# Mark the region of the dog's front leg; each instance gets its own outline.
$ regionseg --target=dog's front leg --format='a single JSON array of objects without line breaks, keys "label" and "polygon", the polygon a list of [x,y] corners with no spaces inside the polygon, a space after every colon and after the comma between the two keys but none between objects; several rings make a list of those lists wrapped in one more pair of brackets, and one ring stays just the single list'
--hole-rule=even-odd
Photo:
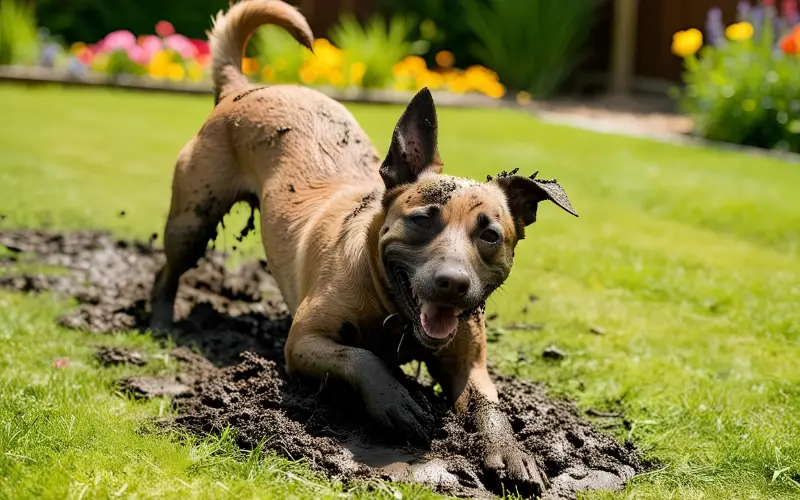
[{"label": "dog's front leg", "polygon": [[484,318],[482,314],[463,322],[453,342],[443,350],[429,366],[431,373],[442,386],[445,393],[453,402],[457,413],[473,411],[475,426],[484,444],[484,465],[487,470],[495,472],[500,481],[507,479],[528,484],[542,492],[548,485],[547,477],[538,467],[535,460],[522,447],[514,435],[512,428],[506,416],[499,407],[497,390],[489,375],[486,364],[486,338]]},{"label": "dog's front leg", "polygon": [[343,345],[338,334],[342,323],[323,311],[315,312],[301,305],[294,318],[285,349],[287,372],[324,380],[330,376],[347,382],[360,393],[371,418],[385,429],[403,432],[414,442],[427,442],[432,417],[429,411],[424,411],[378,357],[369,350]]}]

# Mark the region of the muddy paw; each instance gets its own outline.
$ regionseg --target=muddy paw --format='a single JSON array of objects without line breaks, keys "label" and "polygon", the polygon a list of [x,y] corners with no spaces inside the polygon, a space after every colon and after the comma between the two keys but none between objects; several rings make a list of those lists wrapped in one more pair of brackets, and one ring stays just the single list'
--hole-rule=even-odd
[{"label": "muddy paw", "polygon": [[515,442],[501,445],[490,446],[485,457],[484,462],[487,471],[495,475],[497,480],[505,485],[509,491],[519,490],[520,493],[526,494],[541,495],[549,486],[548,478],[539,468],[534,458],[524,451]]},{"label": "muddy paw", "polygon": [[375,384],[364,393],[364,399],[368,413],[376,423],[386,429],[404,433],[413,442],[417,444],[427,444],[429,440],[428,431],[431,425],[431,419],[430,410],[426,411],[412,397],[409,392],[392,378],[392,381],[382,384]]}]

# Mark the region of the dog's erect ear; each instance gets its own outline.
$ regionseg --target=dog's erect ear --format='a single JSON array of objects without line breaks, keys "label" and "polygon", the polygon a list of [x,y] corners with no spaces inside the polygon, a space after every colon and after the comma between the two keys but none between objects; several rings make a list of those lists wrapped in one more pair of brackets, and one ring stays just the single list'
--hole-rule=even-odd
[{"label": "dog's erect ear", "polygon": [[494,180],[506,194],[509,209],[519,230],[536,221],[538,203],[545,200],[550,200],[564,210],[577,217],[578,215],[572,206],[565,191],[555,180],[538,180],[535,173],[530,178],[517,175],[502,174]]},{"label": "dog's erect ear", "polygon": [[388,190],[402,184],[415,182],[421,173],[428,169],[440,174],[442,167],[442,163],[438,153],[437,134],[438,128],[436,110],[431,93],[427,88],[423,88],[413,98],[400,118],[394,130],[389,151],[380,168],[380,173]]}]

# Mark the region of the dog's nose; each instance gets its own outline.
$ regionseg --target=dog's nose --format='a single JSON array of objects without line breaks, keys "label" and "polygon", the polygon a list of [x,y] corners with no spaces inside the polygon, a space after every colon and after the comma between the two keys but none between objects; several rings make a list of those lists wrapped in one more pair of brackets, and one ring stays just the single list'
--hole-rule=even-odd
[{"label": "dog's nose", "polygon": [[469,289],[471,282],[469,275],[464,269],[456,266],[444,266],[438,270],[435,276],[435,285],[441,294],[451,297],[462,297],[466,295]]}]

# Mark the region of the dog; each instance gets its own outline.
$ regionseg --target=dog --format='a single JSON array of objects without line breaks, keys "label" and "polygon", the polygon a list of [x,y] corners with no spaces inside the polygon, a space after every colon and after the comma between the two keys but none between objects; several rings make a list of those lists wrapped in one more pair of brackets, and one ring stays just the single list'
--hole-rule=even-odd
[{"label": "dog", "polygon": [[525,228],[536,220],[538,203],[549,200],[574,216],[578,216],[559,183],[518,175],[515,170],[481,182],[443,174],[437,139],[437,112],[428,88],[416,93],[398,120],[386,155],[382,158],[350,112],[342,104],[313,89],[291,85],[255,86],[240,71],[244,48],[253,31],[265,23],[280,26],[312,52],[314,36],[302,13],[280,0],[244,0],[217,14],[210,31],[215,107],[198,132],[179,153],[173,175],[171,204],[164,234],[165,263],[156,275],[151,296],[151,329],[170,328],[179,278],[201,258],[220,221],[235,203],[246,201],[259,208],[262,239],[270,268],[293,317],[285,348],[287,373],[324,380],[329,376],[349,383],[360,393],[369,416],[379,425],[425,441],[432,424],[430,413],[414,400],[392,371],[411,360],[423,361],[456,412],[474,411],[475,427],[485,446],[484,466],[502,478],[543,488],[548,479],[516,440],[507,418],[497,409],[498,394],[487,370],[484,301],[509,277],[516,245],[524,236]]}]

